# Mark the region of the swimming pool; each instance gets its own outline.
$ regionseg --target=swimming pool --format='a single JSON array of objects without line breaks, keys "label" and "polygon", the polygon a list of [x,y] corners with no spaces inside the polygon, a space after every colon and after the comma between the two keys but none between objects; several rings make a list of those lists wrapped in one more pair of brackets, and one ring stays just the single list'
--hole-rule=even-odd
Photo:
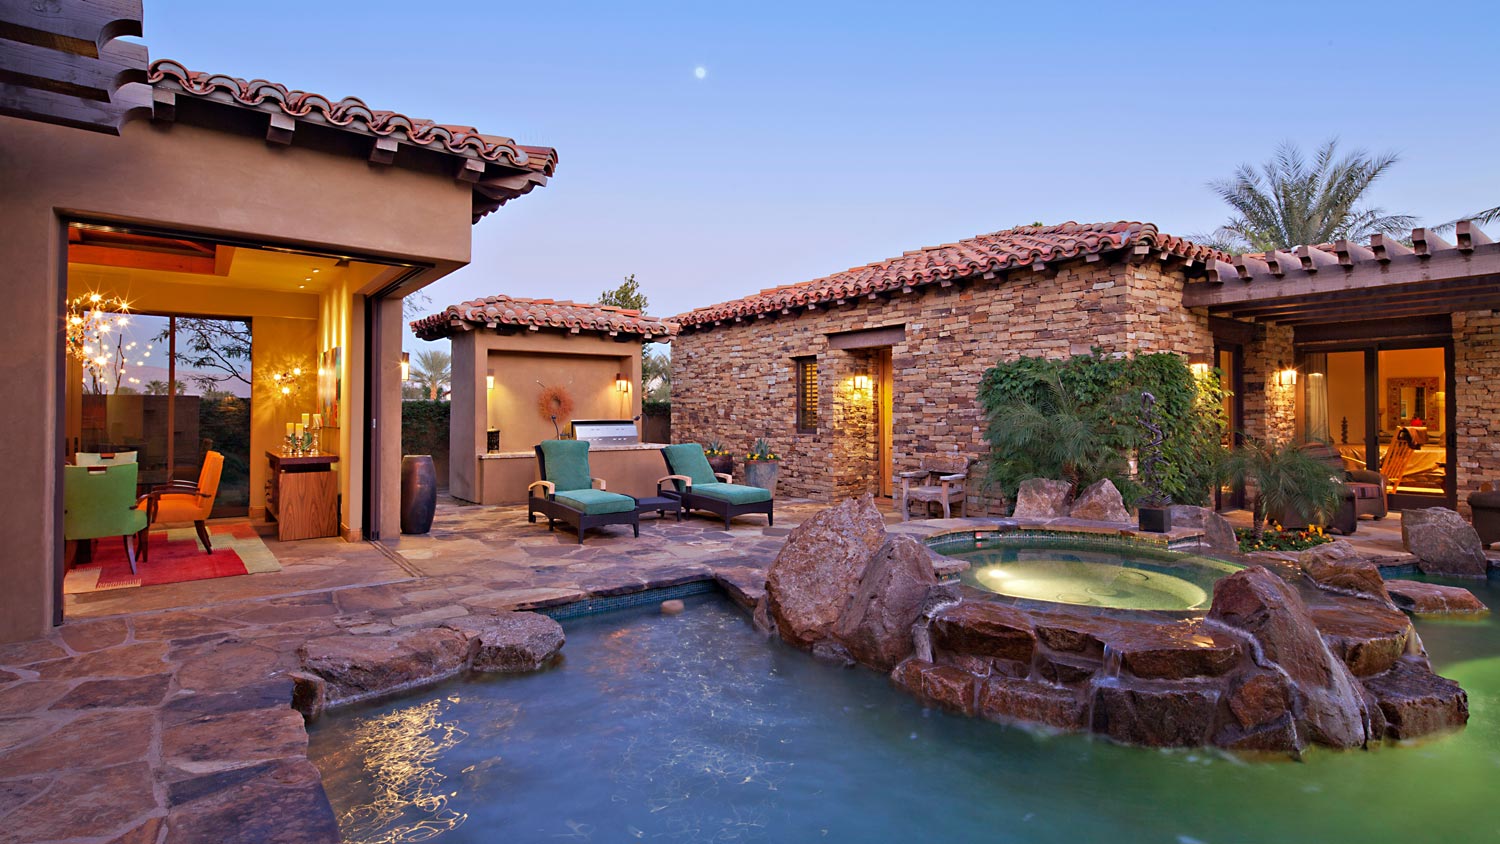
[{"label": "swimming pool", "polygon": [[[1078,842],[1401,842],[1492,839],[1500,834],[1500,801],[1492,800],[1492,782],[1500,773],[1500,626],[1493,616],[1474,622],[1417,622],[1437,668],[1469,689],[1472,718],[1466,730],[1412,747],[1387,747],[1371,752],[1311,752],[1305,762],[1248,762],[1211,751],[1159,751],[1119,746],[1079,735],[1048,735],[929,710],[871,671],[837,669],[756,633],[741,612],[715,596],[689,599],[687,613],[669,618],[648,610],[623,611],[565,622],[569,640],[562,665],[542,674],[462,680],[326,717],[313,727],[311,749],[349,842],[623,841]],[[1500,587],[1461,582],[1492,606],[1500,604]]]}]

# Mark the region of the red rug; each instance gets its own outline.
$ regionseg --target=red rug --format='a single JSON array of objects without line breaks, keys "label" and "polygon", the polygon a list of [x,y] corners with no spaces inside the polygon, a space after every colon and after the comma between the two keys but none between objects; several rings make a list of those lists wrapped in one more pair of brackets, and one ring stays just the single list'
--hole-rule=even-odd
[{"label": "red rug", "polygon": [[116,538],[95,542],[92,562],[74,567],[67,575],[65,591],[72,593],[156,585],[242,575],[263,567],[248,567],[241,551],[250,551],[252,559],[270,554],[251,525],[245,523],[211,526],[209,530],[214,546],[213,553],[204,553],[192,529],[153,530],[150,535],[148,559],[138,562],[137,571],[133,574],[122,542]]}]

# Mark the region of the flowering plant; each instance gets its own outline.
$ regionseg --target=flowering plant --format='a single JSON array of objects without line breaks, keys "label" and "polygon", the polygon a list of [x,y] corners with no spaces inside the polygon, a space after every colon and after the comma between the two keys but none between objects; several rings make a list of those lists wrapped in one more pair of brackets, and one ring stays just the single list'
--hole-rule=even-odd
[{"label": "flowering plant", "polygon": [[705,447],[705,454],[710,457],[727,455],[731,452],[718,440],[710,440]]},{"label": "flowering plant", "polygon": [[763,437],[757,439],[752,447],[751,451],[746,455],[746,459],[752,461],[774,461],[780,459],[771,449],[768,440]]},{"label": "flowering plant", "polygon": [[1236,529],[1236,534],[1239,540],[1241,552],[1268,551],[1300,551],[1332,541],[1322,526],[1312,526],[1299,530],[1288,530],[1273,521],[1260,537],[1256,537],[1254,529],[1244,528]]}]

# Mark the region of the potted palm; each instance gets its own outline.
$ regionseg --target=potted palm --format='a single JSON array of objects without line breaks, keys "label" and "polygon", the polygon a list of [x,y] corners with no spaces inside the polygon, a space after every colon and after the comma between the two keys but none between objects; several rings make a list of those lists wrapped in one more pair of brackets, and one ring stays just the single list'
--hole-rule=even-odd
[{"label": "potted palm", "polygon": [[774,496],[780,458],[771,450],[768,440],[763,437],[757,439],[746,457],[745,477],[748,485],[762,488],[771,491]]},{"label": "potted palm", "polygon": [[716,473],[732,475],[734,462],[732,453],[718,440],[710,440],[705,447],[705,454],[712,469]]},{"label": "potted palm", "polygon": [[1340,483],[1331,474],[1328,466],[1290,443],[1271,443],[1250,439],[1231,454],[1227,465],[1228,475],[1233,482],[1254,489],[1252,509],[1254,541],[1259,542],[1263,537],[1267,520],[1287,521],[1290,515],[1300,517],[1305,523],[1317,525],[1325,523],[1336,512],[1341,500]]}]

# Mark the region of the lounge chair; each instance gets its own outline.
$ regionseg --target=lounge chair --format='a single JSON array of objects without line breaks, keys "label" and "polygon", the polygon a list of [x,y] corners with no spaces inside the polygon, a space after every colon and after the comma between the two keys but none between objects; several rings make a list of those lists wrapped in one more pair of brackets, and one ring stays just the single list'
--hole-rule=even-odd
[{"label": "lounge chair", "polygon": [[559,520],[576,528],[579,544],[583,543],[584,532],[589,528],[617,524],[632,526],[635,537],[640,534],[636,499],[628,495],[608,492],[604,480],[591,477],[588,455],[589,442],[575,440],[550,440],[534,446],[541,480],[531,483],[528,488],[528,522],[535,523],[538,512],[547,518],[550,532]]},{"label": "lounge chair", "polygon": [[[711,512],[721,517],[727,531],[734,516],[765,513],[769,526],[774,524],[773,497],[770,491],[762,488],[734,484],[730,475],[714,473],[700,443],[685,443],[662,447],[662,453],[670,475],[658,482],[658,495],[678,498],[686,510],[701,510]],[[671,480],[671,489],[663,489],[663,483]]]}]

